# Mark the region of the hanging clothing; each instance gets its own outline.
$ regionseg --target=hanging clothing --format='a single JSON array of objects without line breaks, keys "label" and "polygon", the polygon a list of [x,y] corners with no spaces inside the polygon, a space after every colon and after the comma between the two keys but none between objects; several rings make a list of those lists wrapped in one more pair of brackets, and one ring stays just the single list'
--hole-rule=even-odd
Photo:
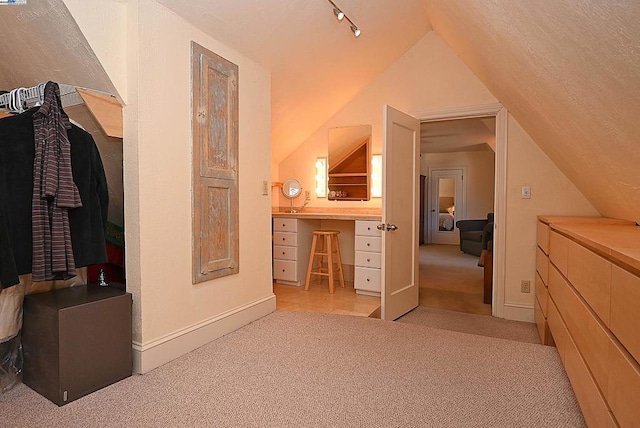
[{"label": "hanging clothing", "polygon": [[[30,273],[32,269],[32,232],[31,209],[33,192],[35,151],[33,117],[38,107],[14,116],[0,119],[0,287],[6,288],[19,283],[18,275]],[[70,147],[72,175],[82,202],[82,206],[68,210],[69,225],[75,266],[79,267],[106,262],[105,233],[109,197],[105,174],[101,158],[92,135],[77,126],[73,125],[67,131]]]},{"label": "hanging clothing", "polygon": [[34,165],[34,182],[32,202],[32,237],[33,243],[32,266],[32,276],[34,281],[44,281],[58,278],[67,279],[76,275],[69,224],[68,210],[83,205],[72,175],[70,145],[66,131],[72,127],[68,117],[62,108],[59,87],[55,82],[48,82],[45,87],[43,103],[33,116],[35,148]]}]

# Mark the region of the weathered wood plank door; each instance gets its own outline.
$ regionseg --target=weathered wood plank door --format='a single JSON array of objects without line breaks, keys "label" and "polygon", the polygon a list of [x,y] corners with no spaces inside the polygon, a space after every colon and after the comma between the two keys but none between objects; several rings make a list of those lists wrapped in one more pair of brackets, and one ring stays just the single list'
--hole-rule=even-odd
[{"label": "weathered wood plank door", "polygon": [[193,42],[192,43],[192,87],[193,109],[192,113],[193,135],[193,192],[192,197],[193,211],[193,252],[193,284],[239,272],[238,196],[238,66]]}]

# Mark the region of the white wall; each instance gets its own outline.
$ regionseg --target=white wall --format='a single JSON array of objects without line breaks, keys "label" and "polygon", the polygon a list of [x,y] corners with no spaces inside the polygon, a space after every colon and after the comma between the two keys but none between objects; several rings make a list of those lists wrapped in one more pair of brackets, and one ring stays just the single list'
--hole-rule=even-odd
[{"label": "white wall", "polygon": [[[276,309],[271,279],[271,245],[270,196],[261,196],[262,180],[270,181],[270,148],[270,73],[236,51],[197,30],[173,13],[151,0],[127,2],[126,24],[126,87],[128,103],[124,110],[125,231],[126,237],[127,289],[134,295],[134,322],[133,329],[136,370],[145,372],[202,344]],[[192,40],[233,62],[239,66],[239,202],[240,270],[237,274],[193,285],[191,281],[192,220],[191,215],[191,73],[190,44]],[[102,2],[83,7],[77,19],[87,23],[101,16]],[[91,45],[107,63],[114,58],[103,37],[97,34]]]},{"label": "white wall", "polygon": [[[499,102],[479,80],[446,45],[432,30],[402,57],[305,141],[278,166],[280,180],[291,177],[297,177],[305,188],[313,189],[313,167],[315,158],[327,156],[328,128],[371,123],[373,128],[372,141],[374,153],[381,153],[382,123],[383,104],[387,104],[418,117],[426,117],[428,113],[465,107],[491,104]],[[544,154],[513,118],[509,115],[507,139],[508,139],[506,253],[505,305],[524,311],[524,318],[533,320],[534,293],[524,294],[520,292],[520,279],[534,279],[535,265],[535,237],[536,215],[548,214],[598,215],[595,209]],[[379,205],[380,199],[365,202],[336,202],[315,198],[312,191],[310,206],[335,206],[342,207]],[[534,194],[530,200],[520,200],[520,187],[525,184],[530,185]],[[482,206],[481,211],[472,213],[482,217],[490,210]]]}]

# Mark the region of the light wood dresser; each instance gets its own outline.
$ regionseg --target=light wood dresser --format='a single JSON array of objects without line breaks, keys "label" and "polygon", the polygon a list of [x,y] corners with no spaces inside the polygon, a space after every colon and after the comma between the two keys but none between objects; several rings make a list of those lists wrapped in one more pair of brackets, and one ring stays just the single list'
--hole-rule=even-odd
[{"label": "light wood dresser", "polygon": [[543,343],[556,346],[589,427],[640,427],[640,228],[632,222],[617,219],[540,216],[537,226],[536,291],[535,319]]}]

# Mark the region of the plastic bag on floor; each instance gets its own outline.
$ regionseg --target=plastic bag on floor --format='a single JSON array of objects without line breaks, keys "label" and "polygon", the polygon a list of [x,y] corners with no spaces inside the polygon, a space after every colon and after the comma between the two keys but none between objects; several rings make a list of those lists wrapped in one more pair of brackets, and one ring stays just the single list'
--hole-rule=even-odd
[{"label": "plastic bag on floor", "polygon": [[2,394],[9,390],[22,381],[23,357],[20,335],[18,335],[13,338],[0,344],[0,394]]}]

